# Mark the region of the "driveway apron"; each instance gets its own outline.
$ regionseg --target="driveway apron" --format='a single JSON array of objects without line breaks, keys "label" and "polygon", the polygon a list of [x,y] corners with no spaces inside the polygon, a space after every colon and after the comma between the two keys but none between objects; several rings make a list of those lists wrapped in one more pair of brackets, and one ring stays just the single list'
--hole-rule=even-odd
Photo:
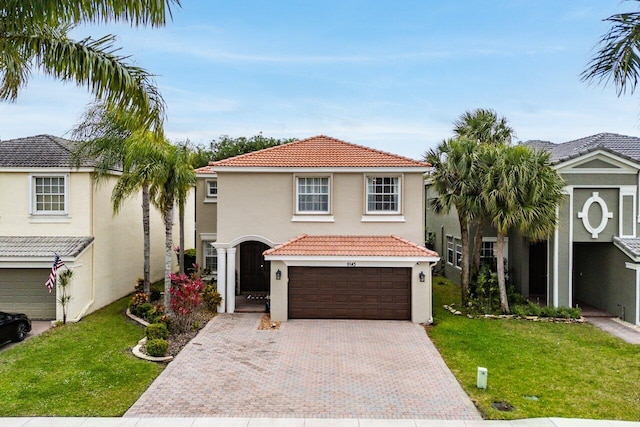
[{"label": "driveway apron", "polygon": [[402,418],[478,420],[481,416],[447,367],[421,326],[402,321],[330,320],[291,320],[282,324],[279,330],[258,330],[262,314],[243,313],[217,315],[178,355],[124,416],[131,417],[200,417],[204,416],[247,417],[338,418]]}]

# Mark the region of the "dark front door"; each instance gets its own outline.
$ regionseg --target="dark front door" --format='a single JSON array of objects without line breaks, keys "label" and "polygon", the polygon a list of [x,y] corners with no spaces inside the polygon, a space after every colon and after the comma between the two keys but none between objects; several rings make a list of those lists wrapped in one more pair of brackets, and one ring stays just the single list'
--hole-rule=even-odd
[{"label": "dark front door", "polygon": [[240,292],[269,292],[270,263],[264,260],[263,252],[271,247],[263,243],[255,241],[248,241],[240,244]]},{"label": "dark front door", "polygon": [[547,288],[547,241],[532,243],[529,247],[529,295],[546,296]]}]

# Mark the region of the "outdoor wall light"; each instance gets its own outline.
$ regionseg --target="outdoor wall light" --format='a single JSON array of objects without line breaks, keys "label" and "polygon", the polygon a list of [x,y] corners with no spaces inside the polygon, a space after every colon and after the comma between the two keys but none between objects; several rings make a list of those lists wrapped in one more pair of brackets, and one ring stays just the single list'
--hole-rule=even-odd
[{"label": "outdoor wall light", "polygon": [[275,274],[276,281],[277,280],[281,280],[282,274],[282,273],[279,268]]},{"label": "outdoor wall light", "polygon": [[419,278],[420,282],[425,282],[425,276],[424,272],[421,271],[419,274]]}]

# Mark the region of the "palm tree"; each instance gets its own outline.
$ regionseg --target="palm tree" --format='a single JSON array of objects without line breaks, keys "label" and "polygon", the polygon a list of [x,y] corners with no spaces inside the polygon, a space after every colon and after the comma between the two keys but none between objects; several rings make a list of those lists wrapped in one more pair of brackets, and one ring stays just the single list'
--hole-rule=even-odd
[{"label": "palm tree", "polygon": [[498,280],[501,308],[504,313],[510,313],[506,289],[504,265],[504,239],[513,228],[534,241],[548,238],[555,230],[557,223],[556,209],[563,197],[564,180],[551,166],[549,160],[549,153],[541,151],[534,151],[524,146],[484,146],[480,155],[483,181],[481,197],[488,216],[497,232],[496,252]]},{"label": "palm tree", "polygon": [[432,185],[438,196],[430,201],[436,212],[448,213],[455,207],[458,217],[461,235],[462,254],[461,265],[461,288],[463,305],[467,302],[468,298],[470,278],[469,259],[469,227],[479,210],[479,191],[477,174],[478,170],[478,145],[475,141],[462,137],[443,141],[437,148],[426,153],[425,160],[431,164],[433,168],[431,175]]},{"label": "palm tree", "polygon": [[119,178],[112,192],[112,200],[114,215],[118,213],[125,199],[136,194],[141,191],[142,195],[143,238],[144,244],[143,289],[146,294],[150,294],[150,186],[157,173],[156,156],[150,155],[145,146],[158,143],[158,137],[156,133],[142,130],[133,132],[128,129],[126,117],[102,103],[96,103],[86,111],[82,121],[73,131],[73,137],[76,141],[74,155],[77,165],[82,158],[95,159],[97,175],[96,185],[113,170],[121,170],[122,174]]},{"label": "palm tree", "polygon": [[155,165],[156,169],[154,174],[155,178],[151,188],[151,196],[155,204],[161,211],[163,217],[165,228],[165,307],[170,307],[170,293],[171,281],[170,277],[172,261],[173,227],[174,206],[177,202],[183,210],[184,202],[189,191],[196,183],[195,171],[191,165],[189,150],[185,147],[174,146],[165,142],[164,144],[155,144],[146,148],[154,153],[152,157],[158,156]]},{"label": "palm tree", "polygon": [[26,85],[34,67],[46,74],[63,81],[86,87],[96,98],[104,101],[112,107],[131,112],[129,116],[136,126],[161,132],[164,115],[164,102],[150,74],[145,70],[130,64],[126,56],[117,56],[114,35],[108,35],[95,39],[90,37],[77,41],[69,37],[70,30],[77,25],[95,23],[126,22],[136,26],[147,25],[154,27],[163,26],[171,15],[171,5],[180,6],[180,0],[108,0],[82,1],[78,0],[52,1],[3,0],[0,4],[0,100],[15,101],[22,87]]},{"label": "palm tree", "polygon": [[640,12],[627,12],[613,15],[603,20],[612,24],[608,32],[601,37],[598,43],[599,48],[597,52],[591,59],[586,68],[581,75],[583,81],[592,81],[608,83],[612,81],[615,86],[619,96],[628,91],[633,93],[640,78]]},{"label": "palm tree", "polygon": [[[465,111],[454,123],[454,134],[458,136],[465,137],[475,142],[480,145],[510,145],[516,132],[509,126],[508,121],[505,117],[499,117],[495,110],[479,108],[471,111]],[[470,276],[475,277],[478,273],[480,268],[482,239],[483,239],[483,225],[486,219],[483,214],[483,209],[479,205],[479,210],[476,214],[471,228],[475,229],[473,248],[473,259]]]}]

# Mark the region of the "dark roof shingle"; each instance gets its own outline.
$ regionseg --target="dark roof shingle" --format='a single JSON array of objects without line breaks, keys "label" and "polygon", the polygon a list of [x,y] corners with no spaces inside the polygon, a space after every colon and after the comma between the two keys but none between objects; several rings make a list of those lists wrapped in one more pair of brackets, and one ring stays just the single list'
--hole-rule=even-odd
[{"label": "dark roof shingle", "polygon": [[47,257],[53,257],[56,252],[61,258],[70,257],[72,258],[77,256],[94,241],[94,237],[58,236],[53,237],[45,236],[0,236],[0,257],[22,257],[26,258]]},{"label": "dark roof shingle", "polygon": [[[38,135],[29,137],[0,141],[0,167],[32,168],[37,167],[47,167],[51,168],[60,167],[68,168],[76,166],[72,156],[73,142],[65,139],[49,135]],[[91,167],[95,166],[95,161],[83,161],[80,166],[85,167]]]},{"label": "dark roof shingle", "polygon": [[523,144],[537,150],[544,150],[551,153],[551,163],[560,163],[599,149],[613,153],[633,161],[640,163],[640,138],[636,137],[610,133],[602,133],[559,144],[555,144],[547,141],[540,141],[534,140],[526,142]]}]

